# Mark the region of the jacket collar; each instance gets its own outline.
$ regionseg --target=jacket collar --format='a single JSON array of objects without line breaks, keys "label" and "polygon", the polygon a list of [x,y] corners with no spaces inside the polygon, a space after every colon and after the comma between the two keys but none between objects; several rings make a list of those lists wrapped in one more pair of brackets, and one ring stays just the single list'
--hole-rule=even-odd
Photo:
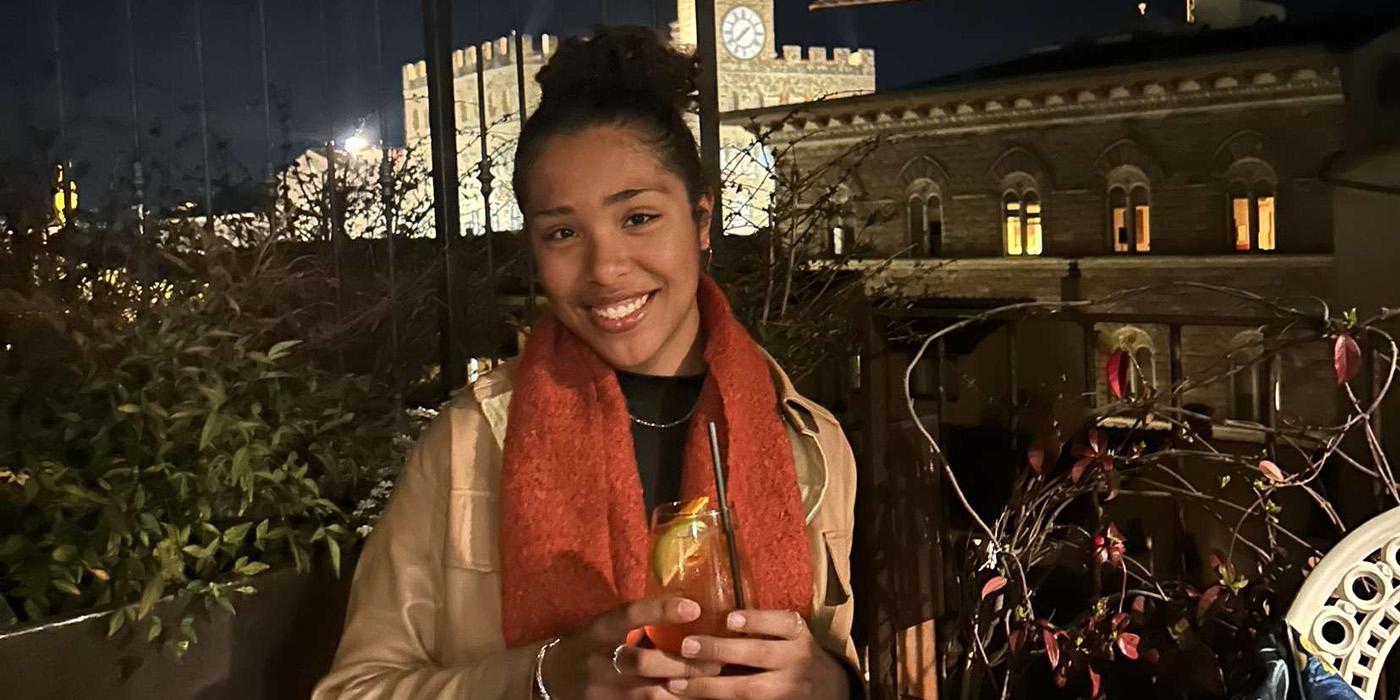
[{"label": "jacket collar", "polygon": [[[825,494],[829,472],[828,455],[824,453],[819,433],[824,429],[817,417],[824,412],[796,390],[789,377],[773,357],[764,350],[764,356],[768,363],[778,399],[780,412],[787,426],[794,445],[794,462],[807,520],[811,521]],[[503,448],[514,374],[519,359],[512,359],[481,376],[473,384],[459,392],[459,396],[469,391],[476,400],[499,448]]]}]

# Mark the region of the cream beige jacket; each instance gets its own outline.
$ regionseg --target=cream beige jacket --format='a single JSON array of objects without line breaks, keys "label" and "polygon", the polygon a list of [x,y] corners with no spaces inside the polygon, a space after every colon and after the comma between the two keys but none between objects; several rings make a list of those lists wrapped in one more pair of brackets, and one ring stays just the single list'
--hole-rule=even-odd
[{"label": "cream beige jacket", "polygon": [[[330,673],[316,687],[313,700],[360,698],[412,700],[526,700],[533,696],[533,671],[539,643],[507,649],[502,638],[497,543],[500,524],[498,502],[513,363],[505,364],[457,394],[429,427],[409,457],[385,512],[369,537],[355,571],[344,632]],[[769,361],[795,458],[796,473],[805,510],[814,577],[811,628],[823,647],[855,663],[855,653],[849,637],[853,604],[850,591],[850,554],[856,474],[853,454],[838,422],[827,410],[799,395],[779,367]],[[541,584],[568,586],[562,581]]]}]

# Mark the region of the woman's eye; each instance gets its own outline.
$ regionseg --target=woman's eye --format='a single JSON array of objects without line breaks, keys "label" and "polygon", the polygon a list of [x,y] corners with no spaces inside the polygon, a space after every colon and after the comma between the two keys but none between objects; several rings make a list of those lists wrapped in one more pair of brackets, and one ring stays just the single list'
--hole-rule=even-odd
[{"label": "woman's eye", "polygon": [[573,237],[575,233],[572,229],[566,228],[560,228],[550,231],[545,234],[545,239],[550,241],[561,240]]},{"label": "woman's eye", "polygon": [[628,226],[640,226],[660,217],[656,214],[644,213],[636,213],[628,216],[626,222]]}]

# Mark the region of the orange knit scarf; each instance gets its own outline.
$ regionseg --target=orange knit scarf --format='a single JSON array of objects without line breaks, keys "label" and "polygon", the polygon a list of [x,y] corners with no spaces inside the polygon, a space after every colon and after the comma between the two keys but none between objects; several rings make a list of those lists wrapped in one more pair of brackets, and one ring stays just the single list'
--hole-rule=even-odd
[{"label": "orange knit scarf", "polygon": [[[645,595],[648,525],[626,405],[613,369],[552,315],[545,314],[533,328],[517,370],[505,441],[499,545],[504,638],[511,647],[573,632],[596,615]],[[708,276],[702,276],[698,291],[708,373],[689,430],[682,477],[682,499],[715,495],[706,425],[716,421],[726,464],[728,491],[753,586],[749,607],[810,613],[812,581],[804,514],[796,481],[793,453],[779,412],[776,393],[765,355],[735,318],[721,290]]]}]

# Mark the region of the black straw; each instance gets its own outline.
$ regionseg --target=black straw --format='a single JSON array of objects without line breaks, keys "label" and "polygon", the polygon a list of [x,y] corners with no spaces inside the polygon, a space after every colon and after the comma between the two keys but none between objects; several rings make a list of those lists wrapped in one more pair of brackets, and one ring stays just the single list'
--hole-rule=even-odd
[{"label": "black straw", "polygon": [[712,463],[722,527],[725,535],[734,590],[735,609],[745,609],[746,607],[737,548],[726,491],[725,471],[720,450],[716,424],[712,421],[707,424],[712,455]]}]

